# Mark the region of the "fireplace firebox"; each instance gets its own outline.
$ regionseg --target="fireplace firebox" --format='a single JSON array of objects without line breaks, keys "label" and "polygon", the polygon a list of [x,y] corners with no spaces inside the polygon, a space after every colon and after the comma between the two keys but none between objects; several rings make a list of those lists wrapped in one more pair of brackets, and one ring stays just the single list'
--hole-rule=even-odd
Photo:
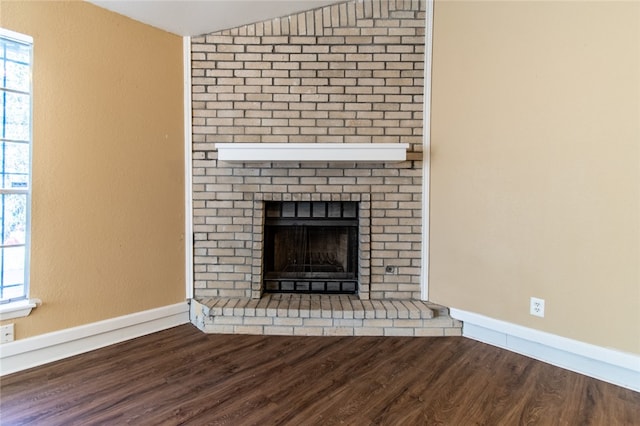
[{"label": "fireplace firebox", "polygon": [[358,202],[267,202],[265,206],[266,212],[264,234],[264,254],[263,269],[264,291],[274,293],[329,293],[356,294],[358,290]]}]

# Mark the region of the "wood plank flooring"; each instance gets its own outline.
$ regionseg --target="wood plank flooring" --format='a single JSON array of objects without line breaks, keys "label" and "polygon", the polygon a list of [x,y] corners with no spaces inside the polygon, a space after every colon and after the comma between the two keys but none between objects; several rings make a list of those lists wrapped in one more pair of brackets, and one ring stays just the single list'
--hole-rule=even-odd
[{"label": "wood plank flooring", "polygon": [[640,394],[461,337],[313,337],[218,335],[203,334],[190,324],[157,333],[26,371],[3,377],[0,383],[0,424],[5,425],[110,425],[134,424],[147,425],[439,425],[640,425]]}]

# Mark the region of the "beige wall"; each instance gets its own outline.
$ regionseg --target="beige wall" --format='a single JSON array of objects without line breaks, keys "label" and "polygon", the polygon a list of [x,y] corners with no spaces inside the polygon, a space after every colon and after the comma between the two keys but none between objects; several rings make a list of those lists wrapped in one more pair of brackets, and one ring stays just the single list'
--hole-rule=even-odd
[{"label": "beige wall", "polygon": [[[640,354],[640,151],[640,2],[459,2],[437,1],[435,5],[433,79],[430,295],[435,302],[601,346]],[[542,319],[528,315],[530,296],[546,299],[546,317]]]},{"label": "beige wall", "polygon": [[83,2],[3,2],[1,6],[1,27],[33,36],[35,57],[33,74],[34,120],[31,286],[30,296],[43,299],[44,304],[27,317],[15,320],[17,339],[185,301],[184,266],[184,193],[182,39]]}]

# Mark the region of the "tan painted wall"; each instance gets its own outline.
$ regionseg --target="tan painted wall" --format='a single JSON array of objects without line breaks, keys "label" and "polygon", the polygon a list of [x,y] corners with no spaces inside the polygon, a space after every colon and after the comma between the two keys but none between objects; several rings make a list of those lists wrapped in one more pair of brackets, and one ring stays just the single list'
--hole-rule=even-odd
[{"label": "tan painted wall", "polygon": [[84,2],[3,2],[1,6],[1,26],[33,36],[35,57],[33,74],[34,118],[31,287],[30,295],[45,302],[28,317],[15,320],[17,337],[22,338],[185,301],[184,266],[184,191],[182,38],[136,22]]},{"label": "tan painted wall", "polygon": [[[435,2],[433,79],[430,295],[435,302],[594,344],[640,354],[640,2]],[[528,314],[530,295],[546,299],[546,318],[540,319]]]}]

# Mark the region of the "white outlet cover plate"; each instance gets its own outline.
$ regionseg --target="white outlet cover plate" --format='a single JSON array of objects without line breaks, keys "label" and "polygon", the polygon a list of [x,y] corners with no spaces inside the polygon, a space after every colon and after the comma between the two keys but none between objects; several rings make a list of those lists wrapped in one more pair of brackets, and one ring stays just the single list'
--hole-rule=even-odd
[{"label": "white outlet cover plate", "polygon": [[545,303],[544,299],[537,298],[535,297],[531,297],[530,302],[530,314],[534,316],[543,317],[544,317],[545,313]]},{"label": "white outlet cover plate", "polygon": [[8,325],[4,325],[0,326],[0,343],[5,343],[12,342],[14,339],[14,324],[6,324]]}]

